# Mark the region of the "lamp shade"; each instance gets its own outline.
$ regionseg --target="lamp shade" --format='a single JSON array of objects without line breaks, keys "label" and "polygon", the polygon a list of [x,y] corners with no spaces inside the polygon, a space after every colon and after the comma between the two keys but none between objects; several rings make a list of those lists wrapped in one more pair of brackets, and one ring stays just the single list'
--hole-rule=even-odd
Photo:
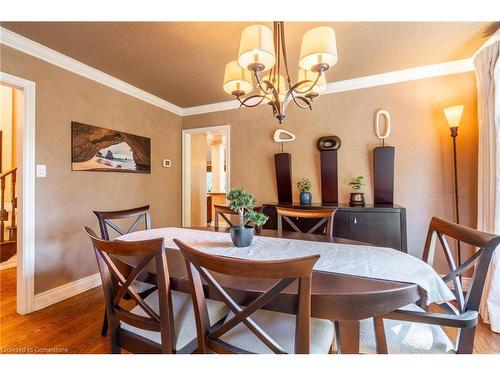
[{"label": "lamp shade", "polygon": [[[313,72],[309,70],[299,69],[298,76],[298,83],[305,80],[312,81],[303,84],[298,87],[297,90],[304,94],[302,91],[306,90],[306,89],[311,87],[312,84],[316,81],[318,73]],[[306,92],[311,93],[319,94],[326,90],[326,82],[325,75],[321,73],[321,75],[317,82],[311,89]]]},{"label": "lamp shade", "polygon": [[226,63],[223,87],[224,91],[230,94],[234,95],[238,94],[240,96],[244,95],[247,93],[251,92],[253,88],[251,72],[242,68],[241,67],[236,60]]},{"label": "lamp shade", "polygon": [[321,26],[309,30],[303,35],[299,62],[300,68],[307,70],[311,70],[316,66],[320,64],[326,64],[328,68],[333,66],[337,61],[337,54],[335,32],[331,27]]},{"label": "lamp shade", "polygon": [[458,105],[450,107],[444,109],[443,111],[446,117],[448,124],[450,128],[457,127],[459,126],[463,111],[464,107],[464,105]]},{"label": "lamp shade", "polygon": [[274,51],[273,32],[267,26],[261,25],[253,25],[244,29],[241,35],[238,57],[238,62],[242,68],[250,70],[251,64],[260,64],[263,66],[263,70],[267,70],[273,67],[276,60]]},{"label": "lamp shade", "polygon": [[[278,92],[279,101],[283,101],[286,95],[287,91],[286,82],[284,76],[280,74],[279,78],[275,75],[271,76],[267,75],[262,78],[262,81],[270,81],[274,86]],[[274,96],[271,94],[265,94],[262,89],[261,91],[260,89],[260,94],[265,96],[264,102],[274,101]],[[261,86],[266,87],[264,83]]]}]

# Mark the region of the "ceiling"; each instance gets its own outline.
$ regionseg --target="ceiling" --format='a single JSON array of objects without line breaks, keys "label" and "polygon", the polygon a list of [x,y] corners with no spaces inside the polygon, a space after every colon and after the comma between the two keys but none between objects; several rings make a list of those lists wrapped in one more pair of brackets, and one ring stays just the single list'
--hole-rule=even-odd
[{"label": "ceiling", "polygon": [[[222,90],[225,63],[237,57],[240,36],[243,28],[254,23],[232,22],[1,22],[2,26],[35,41],[182,107],[189,107],[234,99]],[[338,63],[327,72],[327,81],[331,82],[402,69],[456,60],[470,57],[498,27],[498,24],[482,22],[325,22],[318,23],[301,22],[285,22],[285,28],[287,49],[292,80],[296,79],[298,58],[302,34],[313,26],[326,25],[333,27],[336,32],[338,55]],[[270,26],[271,22],[261,22]]]}]

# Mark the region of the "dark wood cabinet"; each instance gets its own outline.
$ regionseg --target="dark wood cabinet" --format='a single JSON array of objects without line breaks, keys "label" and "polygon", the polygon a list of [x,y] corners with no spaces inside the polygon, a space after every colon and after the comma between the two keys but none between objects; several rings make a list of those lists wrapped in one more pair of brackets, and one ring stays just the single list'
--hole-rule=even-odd
[{"label": "dark wood cabinet", "polygon": [[[273,203],[264,205],[264,213],[270,217],[264,228],[271,229],[276,229],[277,225],[276,206],[299,208],[303,209],[314,208],[326,208],[337,207],[334,220],[334,236],[369,243],[374,245],[388,247],[407,252],[406,219],[406,209],[397,205],[381,205],[357,207],[351,207],[347,205],[329,206],[324,206],[316,204],[306,206],[302,206],[298,204],[281,204]],[[314,220],[298,218],[294,220],[301,230],[306,231],[314,225]],[[293,230],[284,223],[283,230]],[[314,233],[320,233],[325,228],[320,228]]]}]

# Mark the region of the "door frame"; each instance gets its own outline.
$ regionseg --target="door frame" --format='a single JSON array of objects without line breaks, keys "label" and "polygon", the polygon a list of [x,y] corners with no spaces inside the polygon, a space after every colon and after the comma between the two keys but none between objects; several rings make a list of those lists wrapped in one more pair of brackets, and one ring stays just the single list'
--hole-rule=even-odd
[{"label": "door frame", "polygon": [[191,212],[191,180],[190,176],[191,170],[191,158],[190,153],[191,149],[190,140],[190,135],[193,134],[218,131],[222,131],[226,138],[226,147],[225,151],[226,159],[226,185],[228,190],[230,186],[230,125],[213,125],[215,126],[210,126],[198,128],[184,129],[182,131],[182,226],[185,227],[190,226],[190,215],[187,214]]},{"label": "door frame", "polygon": [[4,72],[0,72],[0,83],[21,90],[23,95],[22,121],[18,121],[16,130],[17,140],[17,154],[18,182],[19,186],[18,193],[18,214],[19,224],[17,240],[17,313],[22,314],[27,314],[34,311],[34,282],[35,260],[35,156],[35,103],[36,83]]}]

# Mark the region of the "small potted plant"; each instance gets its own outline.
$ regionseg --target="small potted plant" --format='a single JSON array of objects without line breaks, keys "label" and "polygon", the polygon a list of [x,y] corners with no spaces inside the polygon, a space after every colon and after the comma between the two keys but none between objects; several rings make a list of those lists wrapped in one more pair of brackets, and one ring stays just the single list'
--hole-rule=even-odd
[{"label": "small potted plant", "polygon": [[359,191],[360,190],[362,185],[365,185],[362,183],[363,177],[364,176],[359,176],[357,177],[352,179],[349,183],[354,191],[350,193],[350,205],[353,206],[365,206],[364,193]]},{"label": "small potted plant", "polygon": [[300,204],[303,205],[310,205],[312,201],[312,195],[310,191],[311,189],[311,184],[310,180],[306,178],[303,178],[297,182],[297,188],[300,194]]},{"label": "small potted plant", "polygon": [[250,222],[254,222],[256,226],[260,226],[264,225],[268,218],[267,216],[259,212],[253,211],[255,200],[252,195],[246,192],[242,188],[233,189],[228,193],[227,198],[229,202],[229,207],[237,213],[239,217],[238,225],[232,225],[230,229],[231,236],[233,243],[236,247],[249,247],[252,241],[254,232],[254,228],[246,225]]},{"label": "small potted plant", "polygon": [[261,229],[266,222],[267,222],[268,218],[269,217],[264,214],[253,210],[251,210],[246,213],[246,217],[247,221],[253,222],[255,226],[255,231],[256,233],[260,233]]}]

